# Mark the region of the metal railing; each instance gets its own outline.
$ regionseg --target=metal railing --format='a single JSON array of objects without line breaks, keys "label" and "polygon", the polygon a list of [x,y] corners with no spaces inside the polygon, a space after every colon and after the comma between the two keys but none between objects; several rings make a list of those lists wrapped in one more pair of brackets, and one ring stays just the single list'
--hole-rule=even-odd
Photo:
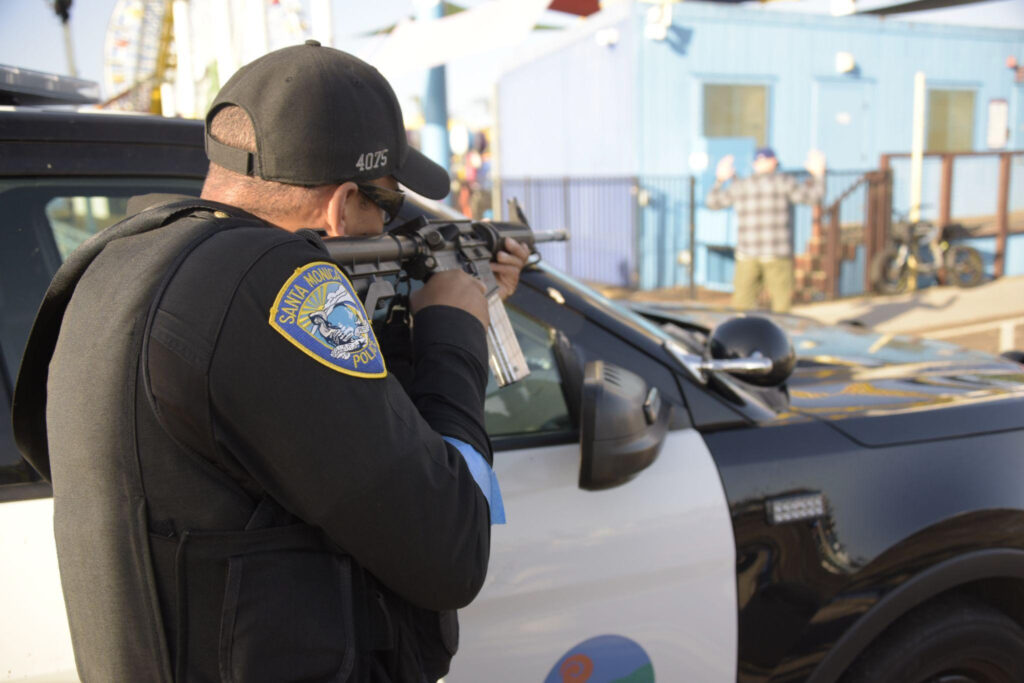
[{"label": "metal railing", "polygon": [[[996,278],[1007,274],[1007,253],[1010,234],[1021,230],[1024,222],[1024,198],[1024,150],[924,154],[923,169],[926,181],[922,193],[922,218],[934,221],[941,226],[956,222],[979,228],[977,235],[982,238],[995,237],[994,242],[988,254],[992,273]],[[882,154],[879,167],[893,173],[892,205],[900,214],[909,211],[908,191],[910,155],[905,153]],[[1011,231],[1011,222],[1017,229]]]},{"label": "metal railing", "polygon": [[[712,211],[704,207],[704,197],[715,180],[710,173],[702,176],[682,175],[596,177],[586,178],[504,178],[501,184],[501,203],[516,197],[535,229],[568,229],[571,242],[541,246],[545,258],[558,268],[584,280],[623,287],[654,288],[686,288],[693,297],[698,287],[722,291],[731,291],[736,231],[734,211]],[[795,253],[804,252],[821,240],[820,208],[797,205],[793,216]],[[830,171],[826,177],[825,203],[833,202],[864,175],[864,171]],[[864,222],[864,210],[844,209],[844,220]],[[792,171],[799,180],[806,179],[806,171]]]},{"label": "metal railing", "polygon": [[863,293],[870,289],[870,265],[876,252],[885,246],[885,235],[889,235],[889,219],[891,212],[891,174],[887,171],[871,171],[860,175],[837,196],[827,197],[821,212],[822,249],[821,263],[824,274],[824,298],[830,299]]},{"label": "metal railing", "polygon": [[[568,229],[571,242],[541,246],[546,259],[575,277],[596,283],[645,289],[686,287],[694,297],[698,287],[731,292],[736,229],[734,211],[711,211],[704,206],[704,197],[714,182],[713,175],[522,178],[502,178],[501,201],[517,197],[535,229]],[[874,255],[888,244],[894,207],[899,213],[905,193],[909,154],[883,155],[881,170],[829,171],[826,176],[826,193],[820,207],[796,206],[793,213],[794,253],[815,272],[798,295],[805,300],[828,299],[870,291],[870,264]],[[1011,173],[1011,165],[1024,165],[1024,151],[1015,152],[926,155],[926,163],[935,166],[926,174],[925,202],[932,200],[937,209],[922,216],[942,223],[981,213],[989,214],[982,238],[995,236],[994,247],[987,247],[994,275],[1005,273],[1008,236],[1012,236],[1011,223],[1021,222],[1024,231],[1024,206],[1024,173]],[[805,171],[792,171],[800,180],[807,176]]]}]

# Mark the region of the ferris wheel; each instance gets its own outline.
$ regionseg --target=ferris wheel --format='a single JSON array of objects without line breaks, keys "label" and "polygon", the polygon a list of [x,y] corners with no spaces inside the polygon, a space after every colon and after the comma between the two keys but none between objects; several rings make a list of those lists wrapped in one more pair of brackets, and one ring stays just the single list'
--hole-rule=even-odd
[{"label": "ferris wheel", "polygon": [[[303,41],[310,29],[301,0],[117,0],[109,22],[104,44],[103,86],[108,99],[101,106],[115,109],[192,116],[203,110],[218,89],[242,63],[248,62],[275,47]],[[328,6],[327,0],[313,0],[314,19],[320,6]],[[323,21],[329,24],[330,15],[327,9]]]},{"label": "ferris wheel", "polygon": [[107,105],[112,108],[139,111],[153,111],[154,91],[159,92],[160,83],[167,77],[166,71],[173,66],[171,18],[171,0],[117,0],[109,22],[104,44],[104,59],[103,82],[105,90],[109,97]]}]

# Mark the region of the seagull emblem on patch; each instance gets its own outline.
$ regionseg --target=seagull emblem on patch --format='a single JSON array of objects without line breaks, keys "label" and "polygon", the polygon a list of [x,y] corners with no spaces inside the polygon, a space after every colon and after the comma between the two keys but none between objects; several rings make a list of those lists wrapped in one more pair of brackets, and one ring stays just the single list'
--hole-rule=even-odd
[{"label": "seagull emblem on patch", "polygon": [[379,346],[364,309],[348,279],[336,264],[326,262],[314,262],[297,269],[281,288],[271,309],[269,321],[272,327],[299,349],[322,364],[342,373],[362,377],[384,377],[387,373]]}]

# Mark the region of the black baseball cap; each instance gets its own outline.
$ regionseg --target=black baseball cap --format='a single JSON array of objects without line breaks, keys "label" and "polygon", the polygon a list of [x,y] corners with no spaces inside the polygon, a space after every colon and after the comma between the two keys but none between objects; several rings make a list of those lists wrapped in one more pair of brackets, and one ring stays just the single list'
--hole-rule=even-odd
[{"label": "black baseball cap", "polygon": [[[365,181],[390,175],[410,189],[431,199],[441,199],[449,193],[450,179],[445,169],[408,145],[400,105],[390,85],[374,67],[349,54],[308,39],[305,44],[280,49],[263,56],[240,68],[220,90],[206,117],[206,152],[211,162],[237,173],[289,184],[307,186],[325,185],[346,181]],[[218,110],[229,105],[237,105],[247,113],[256,130],[256,154],[215,141],[210,134],[210,122]]]}]

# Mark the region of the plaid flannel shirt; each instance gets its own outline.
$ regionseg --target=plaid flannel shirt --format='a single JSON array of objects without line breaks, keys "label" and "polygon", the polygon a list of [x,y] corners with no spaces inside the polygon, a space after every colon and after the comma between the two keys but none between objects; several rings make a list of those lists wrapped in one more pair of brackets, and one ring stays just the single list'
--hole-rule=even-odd
[{"label": "plaid flannel shirt", "polygon": [[726,187],[723,182],[717,182],[707,196],[706,204],[711,210],[735,206],[738,229],[736,252],[737,258],[770,258],[791,257],[793,251],[790,215],[790,203],[813,204],[820,200],[824,193],[824,179],[812,177],[803,184],[790,175],[775,172],[753,175],[747,178],[735,179]]}]

